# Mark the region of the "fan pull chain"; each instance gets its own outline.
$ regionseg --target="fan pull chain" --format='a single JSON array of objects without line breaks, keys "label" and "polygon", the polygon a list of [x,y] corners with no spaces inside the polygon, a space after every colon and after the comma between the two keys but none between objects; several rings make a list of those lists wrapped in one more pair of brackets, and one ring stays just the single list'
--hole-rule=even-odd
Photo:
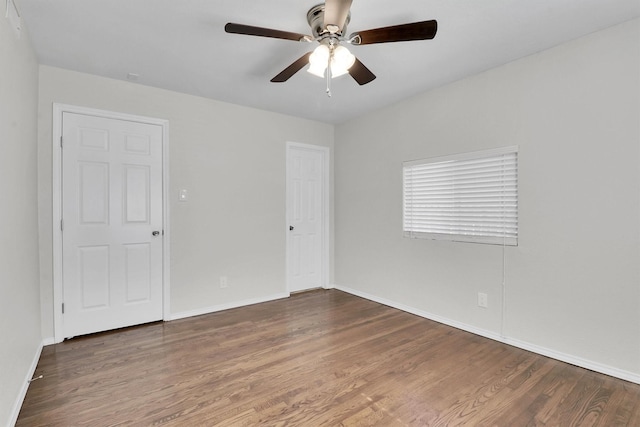
[{"label": "fan pull chain", "polygon": [[331,90],[331,77],[332,79],[331,73],[331,69],[332,51],[329,57],[326,73],[326,93],[328,97],[332,97]]}]

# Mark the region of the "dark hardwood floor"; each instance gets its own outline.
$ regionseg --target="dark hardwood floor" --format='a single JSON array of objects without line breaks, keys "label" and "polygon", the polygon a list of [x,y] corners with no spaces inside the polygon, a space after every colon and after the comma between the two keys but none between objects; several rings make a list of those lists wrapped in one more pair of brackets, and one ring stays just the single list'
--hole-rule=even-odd
[{"label": "dark hardwood floor", "polygon": [[73,339],[44,349],[35,374],[45,376],[31,383],[17,426],[299,426],[457,426],[640,426],[640,385],[622,381],[483,338],[335,290],[297,294],[291,298],[167,323],[157,323]]}]

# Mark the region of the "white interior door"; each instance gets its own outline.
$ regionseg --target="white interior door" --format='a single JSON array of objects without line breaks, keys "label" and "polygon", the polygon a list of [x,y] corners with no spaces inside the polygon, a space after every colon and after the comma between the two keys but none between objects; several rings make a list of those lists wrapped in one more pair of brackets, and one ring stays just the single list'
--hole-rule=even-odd
[{"label": "white interior door", "polygon": [[69,337],[159,320],[163,317],[162,251],[163,219],[162,126],[151,124],[65,112],[62,117],[62,267],[63,299],[63,337]]},{"label": "white interior door", "polygon": [[287,149],[287,216],[288,220],[287,261],[288,288],[289,292],[293,292],[326,286],[327,219],[326,206],[326,180],[328,156],[328,150],[323,147],[317,147],[298,144],[288,144]]}]

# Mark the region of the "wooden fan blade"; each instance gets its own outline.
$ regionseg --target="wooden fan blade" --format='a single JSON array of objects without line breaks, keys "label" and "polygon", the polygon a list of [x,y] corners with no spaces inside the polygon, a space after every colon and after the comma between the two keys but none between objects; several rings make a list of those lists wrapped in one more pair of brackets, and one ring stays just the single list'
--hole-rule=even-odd
[{"label": "wooden fan blade", "polygon": [[265,37],[289,40],[298,41],[313,41],[312,37],[307,35],[296,33],[277,30],[234,23],[227,23],[224,30],[228,33],[240,34]]},{"label": "wooden fan blade", "polygon": [[361,45],[392,42],[420,40],[433,39],[437,31],[437,21],[433,20],[425,21],[373,29],[358,32],[351,35],[352,44]]},{"label": "wooden fan blade", "polygon": [[348,71],[349,73],[359,85],[363,85],[373,81],[376,77],[363,63],[356,58],[354,64],[350,67]]},{"label": "wooden fan blade", "polygon": [[290,65],[277,75],[271,79],[271,82],[275,82],[279,83],[287,81],[291,77],[306,65],[309,64],[309,57],[312,52],[308,52]]},{"label": "wooden fan blade", "polygon": [[352,2],[352,0],[325,0],[324,17],[324,29],[326,29],[329,25],[337,27],[339,32],[341,32],[347,17],[349,13]]}]

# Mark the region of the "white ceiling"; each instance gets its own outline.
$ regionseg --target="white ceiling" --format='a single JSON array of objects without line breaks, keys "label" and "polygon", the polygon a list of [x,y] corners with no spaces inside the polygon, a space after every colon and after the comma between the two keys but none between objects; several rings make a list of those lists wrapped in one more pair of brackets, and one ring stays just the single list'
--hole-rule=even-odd
[{"label": "white ceiling", "polygon": [[378,76],[371,84],[360,86],[348,75],[335,79],[332,84],[332,98],[325,96],[325,81],[301,70],[286,83],[270,83],[270,79],[316,45],[281,40],[224,33],[224,23],[231,22],[310,34],[305,13],[320,0],[16,0],[36,51],[39,63],[127,81],[128,73],[139,74],[138,83],[330,123],[339,123],[416,94],[540,51],[587,34],[640,16],[640,0],[353,0],[348,33],[390,25],[433,19],[438,20],[438,33],[433,40],[349,47],[351,51]]}]

